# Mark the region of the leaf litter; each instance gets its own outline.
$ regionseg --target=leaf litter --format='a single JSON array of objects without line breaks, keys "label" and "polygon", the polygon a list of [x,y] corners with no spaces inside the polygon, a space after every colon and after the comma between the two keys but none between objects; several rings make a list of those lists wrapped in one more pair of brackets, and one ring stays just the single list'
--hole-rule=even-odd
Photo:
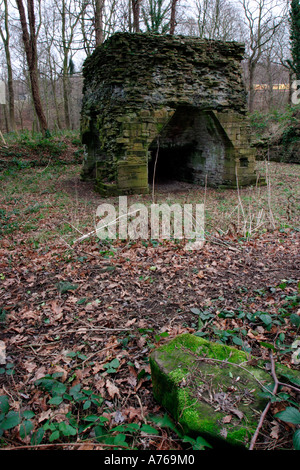
[{"label": "leaf litter", "polygon": [[[24,231],[24,226],[2,234],[0,241],[0,268],[1,358],[5,354],[5,364],[1,364],[0,387],[1,395],[8,395],[15,410],[32,409],[35,413],[34,427],[52,418],[54,412],[43,392],[36,386],[36,382],[49,374],[61,373],[63,383],[77,384],[102,396],[105,406],[101,411],[110,426],[122,423],[146,424],[150,415],[164,415],[164,410],[153,400],[148,356],[155,347],[183,332],[199,333],[205,337],[248,349],[255,356],[267,359],[270,347],[277,353],[277,360],[291,367],[291,345],[299,335],[299,232],[293,225],[262,231],[248,238],[239,236],[232,230],[214,233],[199,250],[186,251],[182,241],[116,241],[104,243],[92,237],[77,245],[70,245],[69,232],[56,235],[60,220],[69,213],[74,223],[76,213],[78,220],[84,220],[90,199],[94,205],[102,202],[88,186],[75,180],[82,202],[74,209],[74,194],[63,201],[63,207],[54,200],[57,193],[34,195],[50,207],[49,212],[41,208],[40,219],[34,221],[35,227]],[[259,443],[260,448],[273,448],[290,445],[291,437],[286,427],[274,420],[271,412]],[[136,444],[137,448],[158,449],[181,449],[182,443],[175,434],[160,428],[160,436],[142,437]],[[29,207],[34,196],[29,191],[17,202],[15,193],[8,198],[4,188],[1,206],[7,211],[9,206]],[[15,429],[1,437],[5,444],[16,447],[29,443]],[[68,179],[78,175],[78,168],[69,167],[60,177],[60,187],[68,193]],[[63,419],[69,410],[61,408],[57,420]],[[213,201],[219,196],[215,190],[208,191]],[[49,230],[47,240],[40,235]],[[184,191],[175,197],[186,198]],[[189,189],[189,196],[196,196]],[[294,322],[288,321],[293,314]],[[297,393],[291,398],[299,399]],[[73,448],[70,442],[66,447]]]}]

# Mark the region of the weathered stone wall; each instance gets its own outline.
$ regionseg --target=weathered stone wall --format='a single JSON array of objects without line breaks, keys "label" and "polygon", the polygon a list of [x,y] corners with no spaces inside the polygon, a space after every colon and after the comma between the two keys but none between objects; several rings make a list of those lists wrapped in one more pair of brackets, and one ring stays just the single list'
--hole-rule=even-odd
[{"label": "weathered stone wall", "polygon": [[172,167],[180,154],[180,165],[185,168],[181,174],[188,180],[202,184],[207,174],[208,184],[236,186],[236,171],[241,185],[255,183],[254,154],[250,147],[246,113],[246,98],[240,65],[244,51],[242,44],[202,40],[188,37],[119,33],[111,37],[86,60],[84,67],[84,94],[81,118],[82,139],[87,148],[86,158],[81,177],[95,179],[97,190],[104,194],[121,193],[148,192],[148,174],[149,160],[154,156],[156,143],[159,137],[159,162],[163,160],[162,153]]}]

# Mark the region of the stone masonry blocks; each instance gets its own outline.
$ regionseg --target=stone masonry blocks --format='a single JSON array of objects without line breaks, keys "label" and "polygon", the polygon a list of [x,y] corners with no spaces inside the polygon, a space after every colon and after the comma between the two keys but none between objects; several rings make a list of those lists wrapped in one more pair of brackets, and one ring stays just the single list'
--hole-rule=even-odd
[{"label": "stone masonry blocks", "polygon": [[235,187],[238,179],[240,185],[247,185],[256,183],[255,166],[255,154],[250,142],[246,112],[246,96],[240,65],[244,52],[243,44],[230,42],[202,40],[192,37],[144,34],[117,33],[96,49],[85,62],[83,71],[84,81],[81,127],[82,142],[86,145],[86,157],[82,171],[82,179],[94,179],[96,190],[103,194],[118,194],[147,193],[151,163],[159,146],[158,163],[169,169],[174,179],[183,179],[203,185],[207,174],[208,185]]}]

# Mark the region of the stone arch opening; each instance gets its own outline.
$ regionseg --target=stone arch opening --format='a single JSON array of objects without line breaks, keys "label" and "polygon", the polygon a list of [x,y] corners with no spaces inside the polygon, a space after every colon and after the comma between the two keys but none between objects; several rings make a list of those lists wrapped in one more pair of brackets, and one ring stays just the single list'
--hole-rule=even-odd
[{"label": "stone arch opening", "polygon": [[230,160],[234,149],[232,144],[213,112],[190,106],[179,106],[169,121],[151,143],[149,147],[149,156],[148,175],[149,183],[153,182],[153,175],[155,171],[155,182],[161,184],[173,181],[183,181],[189,183],[204,184],[206,179],[209,185],[216,186],[223,183],[227,165]]}]

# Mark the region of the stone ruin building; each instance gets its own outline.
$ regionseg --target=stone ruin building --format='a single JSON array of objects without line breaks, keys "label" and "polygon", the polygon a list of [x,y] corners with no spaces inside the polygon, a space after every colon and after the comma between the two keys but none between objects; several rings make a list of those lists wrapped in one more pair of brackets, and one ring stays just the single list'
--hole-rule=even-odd
[{"label": "stone ruin building", "polygon": [[241,72],[241,63],[245,47],[240,43],[203,40],[193,37],[121,33],[117,33],[101,45],[85,60],[81,129],[82,141],[85,145],[86,153],[81,176],[83,180],[90,179],[95,180],[95,189],[103,195],[136,194],[147,193],[152,182],[154,168],[157,157],[155,176],[159,181],[167,180],[182,181],[203,185],[229,188],[240,186],[255,184],[255,151],[250,145],[250,135],[246,112],[246,94]]}]

